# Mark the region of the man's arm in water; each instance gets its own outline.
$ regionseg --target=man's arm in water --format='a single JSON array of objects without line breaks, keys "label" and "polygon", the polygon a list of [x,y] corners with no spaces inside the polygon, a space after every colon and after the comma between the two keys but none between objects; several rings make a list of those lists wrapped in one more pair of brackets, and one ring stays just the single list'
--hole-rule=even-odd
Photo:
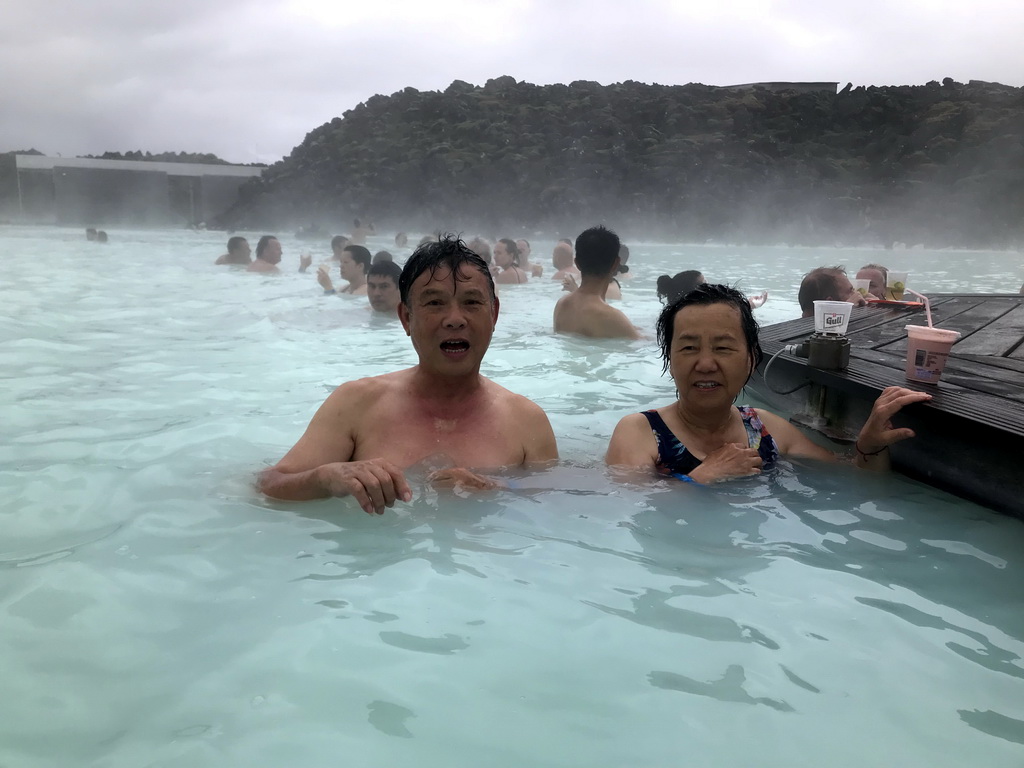
[{"label": "man's arm in water", "polygon": [[546,413],[535,403],[525,397],[516,395],[516,401],[513,406],[515,415],[514,423],[520,431],[523,440],[524,452],[523,464],[526,465],[553,461],[558,459],[557,442]]},{"label": "man's arm in water", "polygon": [[385,508],[393,506],[396,500],[410,501],[413,496],[401,470],[385,459],[351,461],[355,448],[355,436],[352,429],[357,414],[365,410],[367,398],[373,385],[363,380],[342,385],[327,399],[314,416],[304,434],[292,449],[273,467],[261,472],[258,481],[259,490],[266,495],[280,500],[299,501],[330,497],[352,496],[365,512],[382,514]]}]

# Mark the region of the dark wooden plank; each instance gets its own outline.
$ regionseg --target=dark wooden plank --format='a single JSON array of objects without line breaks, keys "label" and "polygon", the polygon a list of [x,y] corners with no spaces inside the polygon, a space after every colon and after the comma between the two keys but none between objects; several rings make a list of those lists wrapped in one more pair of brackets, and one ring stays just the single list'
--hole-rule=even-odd
[{"label": "dark wooden plank", "polygon": [[934,396],[927,406],[948,415],[983,424],[1001,431],[1005,431],[1024,438],[1024,404],[952,384],[943,378],[937,385],[906,381],[902,365],[897,369],[890,365],[879,364],[866,360],[856,360],[856,364],[845,371],[826,371],[806,366],[806,360],[783,355],[779,361],[804,366],[803,374],[813,381],[873,400],[887,386],[904,386],[915,390],[928,392]]},{"label": "dark wooden plank", "polygon": [[973,333],[964,341],[969,343],[970,353],[977,355],[990,355],[1000,357],[1007,355],[1013,350],[1017,348],[1024,333],[1024,304],[1017,302],[1015,306],[1010,306],[1008,311],[993,321]]},{"label": "dark wooden plank", "polygon": [[[923,309],[894,308],[877,305],[869,305],[865,307],[854,307],[848,329],[848,335],[864,333],[875,327],[885,325],[896,320],[901,331],[904,325],[916,321],[905,318],[916,317],[918,313],[923,313]],[[813,318],[798,318],[762,328],[760,334],[762,345],[767,341],[778,341],[786,344],[799,342],[807,338],[814,330]]]},{"label": "dark wooden plank", "polygon": [[[962,360],[951,356],[948,360],[941,380],[962,389],[1007,398],[1024,404],[1024,373],[1008,370],[972,360]],[[905,354],[900,355],[889,351],[854,349],[851,352],[851,365],[860,360],[894,368],[898,373],[905,374]],[[906,386],[915,386],[912,382]]]},{"label": "dark wooden plank", "polygon": [[[933,321],[936,326],[946,329],[960,332],[962,336],[953,346],[954,353],[973,354],[985,354],[976,350],[973,338],[977,332],[1019,306],[1020,302],[1004,298],[997,298],[986,301],[970,298],[961,302],[949,302],[938,308],[933,308]],[[902,336],[874,346],[905,354],[907,346],[905,329],[902,329]],[[913,323],[923,325],[928,322],[923,314]]]},{"label": "dark wooden plank", "polygon": [[[1009,357],[976,356],[969,354],[957,353],[950,358],[962,361],[969,361],[982,363],[993,368],[1019,373],[1024,373],[1024,358],[1019,359],[1013,355]],[[1017,352],[1022,351],[1019,347]]]}]

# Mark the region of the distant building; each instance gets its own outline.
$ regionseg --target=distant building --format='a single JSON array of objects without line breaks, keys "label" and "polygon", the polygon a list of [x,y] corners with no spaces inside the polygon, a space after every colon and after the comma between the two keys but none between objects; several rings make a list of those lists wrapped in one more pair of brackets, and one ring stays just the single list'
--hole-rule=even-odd
[{"label": "distant building", "polygon": [[181,226],[209,221],[226,211],[236,200],[239,187],[246,181],[261,174],[264,167],[208,164],[50,157],[41,155],[17,154],[0,158],[0,220],[17,222],[88,226],[132,225],[137,226]]},{"label": "distant building", "polygon": [[838,82],[759,82],[724,86],[720,86],[724,89],[742,91],[760,88],[774,92],[793,91],[797,93],[815,93],[825,91],[836,93],[838,89]]}]

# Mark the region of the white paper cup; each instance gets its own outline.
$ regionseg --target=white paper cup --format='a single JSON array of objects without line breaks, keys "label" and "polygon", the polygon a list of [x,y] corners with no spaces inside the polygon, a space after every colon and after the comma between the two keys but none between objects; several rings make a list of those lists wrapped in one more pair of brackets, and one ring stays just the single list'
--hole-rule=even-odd
[{"label": "white paper cup", "polygon": [[907,325],[907,359],[905,371],[907,380],[929,383],[935,383],[939,381],[953,344],[960,338],[961,334],[955,331],[924,326]]},{"label": "white paper cup", "polygon": [[853,306],[850,302],[822,301],[813,301],[814,308],[815,332],[834,335],[845,335]]},{"label": "white paper cup", "polygon": [[854,288],[862,297],[866,297],[868,295],[870,287],[870,279],[855,279],[850,280]]}]

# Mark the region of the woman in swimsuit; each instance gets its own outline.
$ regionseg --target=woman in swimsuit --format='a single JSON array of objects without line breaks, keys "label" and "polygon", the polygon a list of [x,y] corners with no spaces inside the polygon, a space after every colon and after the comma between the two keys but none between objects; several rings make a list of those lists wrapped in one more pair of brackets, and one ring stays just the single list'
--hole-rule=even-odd
[{"label": "woman in swimsuit", "polygon": [[[757,326],[746,298],[738,291],[727,286],[702,284],[665,307],[657,322],[657,334],[665,365],[676,385],[679,399],[671,405],[624,417],[614,430],[605,460],[610,465],[651,468],[690,481],[704,483],[757,474],[782,455],[833,461],[838,457],[830,451],[814,443],[788,421],[769,412],[732,404],[762,358]],[[888,445],[913,436],[912,429],[893,429],[888,420],[905,405],[930,399],[931,395],[898,387],[888,387],[878,398],[856,441],[856,466],[881,471],[889,468]]]},{"label": "woman in swimsuit", "polygon": [[495,278],[495,282],[501,284],[516,284],[528,282],[528,275],[519,267],[519,253],[515,241],[508,239],[501,239],[494,246],[493,254],[495,263],[501,270]]}]

